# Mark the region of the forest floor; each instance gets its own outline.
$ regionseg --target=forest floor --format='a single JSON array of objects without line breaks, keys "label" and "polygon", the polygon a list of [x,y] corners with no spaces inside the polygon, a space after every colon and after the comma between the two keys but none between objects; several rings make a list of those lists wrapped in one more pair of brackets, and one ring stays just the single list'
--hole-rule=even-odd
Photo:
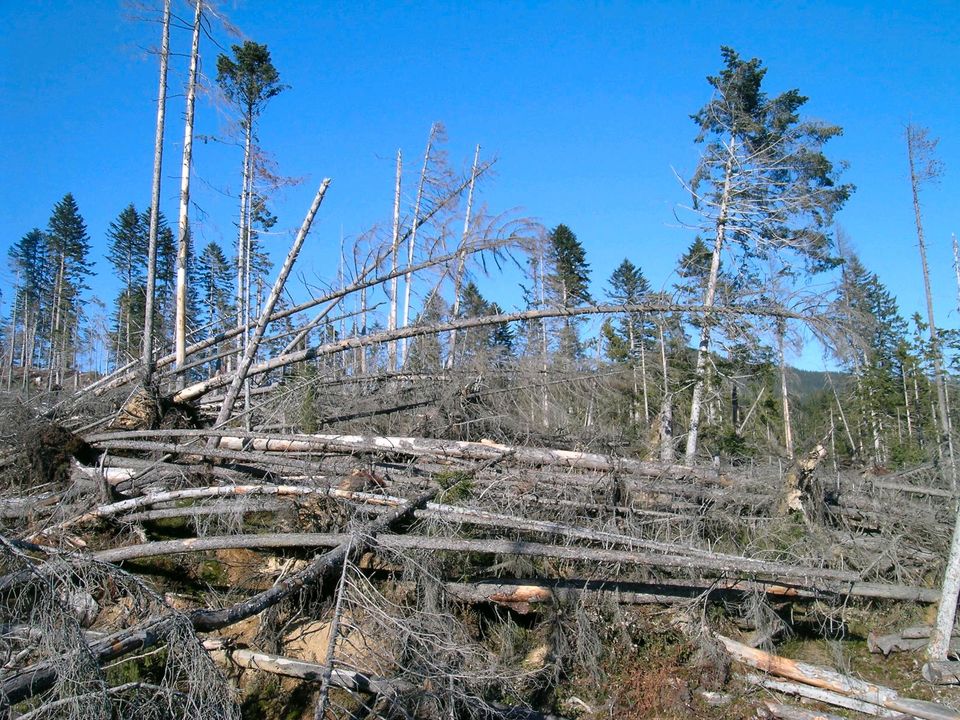
[{"label": "forest floor", "polygon": [[320,717],[802,718],[873,717],[960,718],[960,687],[924,680],[926,636],[932,624],[954,515],[954,494],[942,469],[930,464],[885,474],[837,467],[817,451],[792,462],[695,468],[576,448],[427,436],[299,432],[293,427],[254,431],[211,430],[201,411],[132,402],[129,392],[104,413],[104,403],[46,412],[10,397],[3,402],[0,609],[0,704],[10,717],[104,717],[134,711],[173,717],[315,718]]}]

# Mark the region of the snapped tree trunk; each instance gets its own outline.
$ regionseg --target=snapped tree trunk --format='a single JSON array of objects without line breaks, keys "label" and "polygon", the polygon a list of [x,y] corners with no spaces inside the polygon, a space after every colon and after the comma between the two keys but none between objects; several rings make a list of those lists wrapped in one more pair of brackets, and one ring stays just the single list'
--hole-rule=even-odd
[{"label": "snapped tree trunk", "polygon": [[[202,0],[195,0],[195,12],[187,91],[181,177],[180,200],[178,223],[178,244],[176,282],[175,340],[176,366],[181,367],[186,363],[187,271],[190,239],[189,231],[190,175],[191,171],[194,116],[202,7]],[[180,376],[181,387],[185,384],[186,376]]]},{"label": "snapped tree trunk", "polygon": [[170,0],[164,1],[162,38],[160,56],[160,73],[154,153],[153,173],[148,243],[148,251],[144,327],[142,349],[142,360],[145,385],[151,384],[154,367],[153,351],[154,343],[154,312],[156,273],[157,242],[159,226],[159,209],[162,171],[162,163],[169,50]]},{"label": "snapped tree trunk", "polygon": [[[475,181],[477,172],[480,148],[479,143],[476,148],[472,167],[463,230],[458,250],[457,263],[454,279],[454,292],[452,314],[454,321],[459,317],[462,285],[467,254],[466,250],[470,226],[474,194]],[[455,329],[450,332],[448,354],[445,366],[450,370],[454,366],[457,338],[457,330]]]},{"label": "snapped tree trunk", "polygon": [[225,397],[216,421],[216,426],[221,426],[229,419],[240,391],[247,379],[250,368],[271,317],[272,312],[295,262],[330,183],[330,179],[324,179],[305,218],[272,289],[266,304],[261,313],[252,339],[246,349]]},{"label": "snapped tree trunk", "polygon": [[[388,331],[394,331],[397,326],[398,302],[398,279],[397,272],[399,260],[398,256],[400,239],[400,213],[402,166],[402,152],[397,150],[396,171],[391,250],[391,269],[392,277],[390,283],[389,298]],[[389,371],[397,369],[398,352],[396,340],[390,342],[388,355],[389,361]]]}]

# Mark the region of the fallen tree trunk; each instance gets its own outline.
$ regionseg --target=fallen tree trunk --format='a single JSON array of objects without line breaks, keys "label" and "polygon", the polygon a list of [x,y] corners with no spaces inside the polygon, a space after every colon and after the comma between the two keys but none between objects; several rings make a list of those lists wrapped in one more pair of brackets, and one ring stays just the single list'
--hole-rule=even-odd
[{"label": "fallen tree trunk", "polygon": [[[640,548],[727,560],[733,563],[741,563],[742,570],[749,570],[755,561],[739,556],[716,553],[694,547],[646,540],[619,533],[613,533],[549,521],[536,520],[445,504],[430,502],[424,509],[414,512],[417,517],[458,521],[469,524],[548,534],[612,544],[632,549]],[[311,495],[317,495],[384,506],[397,506],[407,502],[400,497],[342,490],[337,488],[305,486],[240,485],[236,486],[219,486],[155,493],[102,506],[59,526],[63,528],[78,523],[124,513],[134,509],[150,506],[165,502],[214,497],[268,495],[293,497]],[[177,517],[177,510],[184,516],[195,514],[195,507],[183,507],[164,514],[163,517]],[[231,512],[228,505],[223,511]]]},{"label": "fallen tree trunk", "polygon": [[960,662],[952,661],[929,661],[922,667],[922,675],[929,683],[940,685],[953,684],[960,684]]},{"label": "fallen tree trunk", "polygon": [[[259,670],[275,674],[309,681],[320,682],[326,668],[322,665],[288,657],[267,654],[250,650],[230,647],[218,640],[208,640],[203,643],[204,647],[226,662],[241,668]],[[348,690],[391,697],[401,691],[409,692],[417,690],[413,684],[369,676],[363,673],[341,669],[334,669],[329,680],[331,685]]]},{"label": "fallen tree trunk", "polygon": [[[651,477],[681,479],[695,478],[705,482],[722,482],[715,471],[584,452],[545,448],[530,448],[503,445],[491,442],[475,442],[406,437],[319,434],[278,437],[262,433],[243,433],[231,430],[115,432],[92,435],[87,440],[91,445],[106,446],[115,441],[127,441],[135,437],[157,438],[166,437],[219,437],[220,448],[235,450],[249,450],[278,453],[303,452],[372,453],[472,460],[490,460],[505,456],[522,465],[563,467],[593,471],[631,473]],[[182,452],[189,453],[192,448],[186,446]]]},{"label": "fallen tree trunk", "polygon": [[767,689],[812,700],[862,713],[893,720],[906,720],[909,716],[870,703],[855,699],[839,693],[805,684],[773,679],[768,676],[762,676],[750,673],[744,677],[750,683]]},{"label": "fallen tree trunk", "polygon": [[797,661],[753,648],[721,635],[715,636],[735,660],[765,672],[826,690],[925,720],[960,720],[960,712],[936,703],[902,697],[893,689],[863,681],[837,672],[831,669]]},{"label": "fallen tree trunk", "polygon": [[763,708],[758,710],[759,717],[776,718],[780,720],[847,720],[834,714],[810,710],[768,700],[763,700]]},{"label": "fallen tree trunk", "polygon": [[[371,545],[391,550],[415,549],[490,554],[539,556],[580,561],[603,562],[670,568],[710,570],[729,576],[739,577],[765,574],[781,580],[788,579],[812,586],[818,583],[853,583],[858,577],[850,572],[813,568],[806,568],[744,558],[705,555],[699,556],[648,553],[503,540],[470,540],[454,538],[396,535],[385,535],[371,540]],[[350,535],[315,533],[285,533],[277,534],[215,536],[154,542],[97,552],[92,556],[104,562],[120,562],[165,554],[174,554],[219,549],[285,547],[294,548],[341,545],[348,541]]]},{"label": "fallen tree trunk", "polygon": [[[867,641],[868,650],[872,653],[881,653],[886,656],[895,652],[908,652],[923,649],[929,644],[930,632],[930,627],[905,628],[901,633],[879,634],[872,632],[868,634]],[[960,652],[960,640],[955,633],[950,640],[950,652],[955,653]]]}]

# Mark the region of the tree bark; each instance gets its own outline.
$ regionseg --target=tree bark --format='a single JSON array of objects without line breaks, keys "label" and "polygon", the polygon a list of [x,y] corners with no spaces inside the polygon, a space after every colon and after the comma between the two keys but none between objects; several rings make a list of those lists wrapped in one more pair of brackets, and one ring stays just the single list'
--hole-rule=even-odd
[{"label": "tree bark", "polygon": [[169,55],[170,0],[164,0],[162,40],[160,55],[160,74],[154,152],[153,173],[149,230],[148,251],[142,362],[145,385],[151,385],[155,366],[153,354],[154,342],[154,314],[157,244],[159,225],[159,209],[161,185],[168,61]]},{"label": "tree bark", "polygon": [[831,669],[792,660],[750,647],[721,635],[714,635],[735,660],[768,673],[820,688],[897,712],[903,713],[927,720],[960,720],[960,713],[948,707],[930,702],[901,697],[895,690],[863,681],[837,672]]},{"label": "tree bark", "polygon": [[[696,460],[700,419],[710,341],[710,325],[708,316],[704,316],[697,356],[695,378],[685,454],[685,463],[692,466]],[[721,252],[724,246],[728,209],[731,198],[731,185],[735,155],[735,142],[732,138],[724,173],[724,181],[721,196],[719,213],[716,225],[716,236],[713,249],[706,293],[704,301],[704,308],[713,309],[718,279]]]},{"label": "tree bark", "polygon": [[[180,200],[178,222],[178,242],[176,288],[175,333],[175,341],[176,367],[182,367],[186,361],[186,344],[187,286],[187,270],[189,250],[189,219],[190,185],[194,117],[202,8],[202,0],[195,0],[195,12],[187,90],[181,176]],[[181,388],[185,383],[185,376],[180,377]]]},{"label": "tree bark", "polygon": [[[452,317],[455,321],[459,317],[463,277],[464,277],[467,253],[466,251],[471,219],[480,148],[479,143],[475,150],[475,156],[472,164],[465,216],[463,229],[458,249],[456,269],[454,277]],[[455,328],[450,332],[448,354],[445,365],[446,369],[452,369],[454,365],[457,340],[457,329]]]},{"label": "tree bark", "polygon": [[[420,224],[420,215],[425,182],[433,143],[439,128],[435,122],[431,127],[425,152],[415,200],[413,223],[408,236],[406,271],[404,275],[404,302],[402,326],[406,328],[409,324],[409,316],[413,277],[410,269],[414,262],[417,232]],[[401,344],[400,366],[405,367],[408,349],[408,339],[404,338]]]},{"label": "tree bark", "polygon": [[271,291],[270,295],[261,313],[252,338],[245,351],[239,367],[233,378],[216,420],[216,425],[221,426],[229,419],[240,391],[246,379],[276,303],[283,290],[286,281],[291,271],[330,183],[330,179],[324,179],[305,218]]},{"label": "tree bark", "polygon": [[[400,213],[402,166],[402,153],[398,149],[396,161],[396,172],[391,249],[391,260],[390,303],[388,317],[388,331],[394,331],[397,327],[398,303],[398,277],[400,234]],[[388,365],[391,372],[397,369],[398,351],[396,340],[390,342],[388,356],[389,360]]]}]

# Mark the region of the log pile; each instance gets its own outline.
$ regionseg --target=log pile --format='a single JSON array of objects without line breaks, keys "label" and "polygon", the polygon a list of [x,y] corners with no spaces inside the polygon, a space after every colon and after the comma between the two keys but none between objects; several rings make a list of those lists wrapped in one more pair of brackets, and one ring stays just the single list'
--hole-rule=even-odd
[{"label": "log pile", "polygon": [[[588,603],[687,608],[694,602],[739,607],[760,601],[775,612],[799,604],[838,606],[861,601],[937,603],[938,591],[922,582],[939,563],[941,548],[903,530],[925,522],[931,536],[948,527],[949,514],[942,506],[943,490],[895,478],[844,477],[831,493],[819,496],[819,512],[785,509],[784,496],[796,499],[808,474],[778,485],[759,474],[697,469],[575,450],[401,436],[269,433],[261,431],[137,428],[86,432],[82,439],[96,456],[96,463],[71,462],[72,481],[26,497],[5,498],[0,514],[9,520],[2,542],[9,555],[0,590],[13,593],[60,563],[141,571],[156,562],[181,564],[240,553],[269,563],[257,592],[226,587],[230,599],[142,617],[124,626],[112,624],[85,642],[97,664],[115,663],[170,640],[186,626],[222,666],[274,673],[343,692],[368,706],[407,708],[437,694],[424,688],[424,676],[402,672],[392,654],[378,665],[382,672],[359,671],[338,657],[334,639],[329,662],[310,662],[263,647],[234,646],[224,635],[252,620],[262,624],[273,612],[292,618],[290,602],[308,591],[343,600],[351,614],[389,615],[384,586],[366,585],[364,593],[343,585],[352,567],[351,583],[384,582],[403,598],[420,597],[425,576],[448,607],[490,606],[518,616],[551,617],[563,605]],[[949,709],[902,697],[894,691],[761,652],[721,636],[720,641],[735,659],[770,675],[745,674],[751,686],[885,717],[954,718]],[[0,677],[0,702],[6,707],[55,694],[62,678],[55,657],[25,656]],[[899,634],[870,634],[870,648],[884,654],[925,648],[926,638],[909,628]],[[768,699],[758,709],[770,717],[830,717]],[[958,672],[951,664],[929,663],[923,673],[932,682],[957,682]],[[483,707],[509,717],[536,716],[518,706],[505,707],[491,701]],[[179,537],[157,537],[160,523],[177,523]],[[728,539],[732,527],[748,528],[737,543]],[[408,578],[414,566],[432,569],[418,580]],[[12,558],[29,558],[29,572]],[[380,598],[374,610],[363,598]]]}]

